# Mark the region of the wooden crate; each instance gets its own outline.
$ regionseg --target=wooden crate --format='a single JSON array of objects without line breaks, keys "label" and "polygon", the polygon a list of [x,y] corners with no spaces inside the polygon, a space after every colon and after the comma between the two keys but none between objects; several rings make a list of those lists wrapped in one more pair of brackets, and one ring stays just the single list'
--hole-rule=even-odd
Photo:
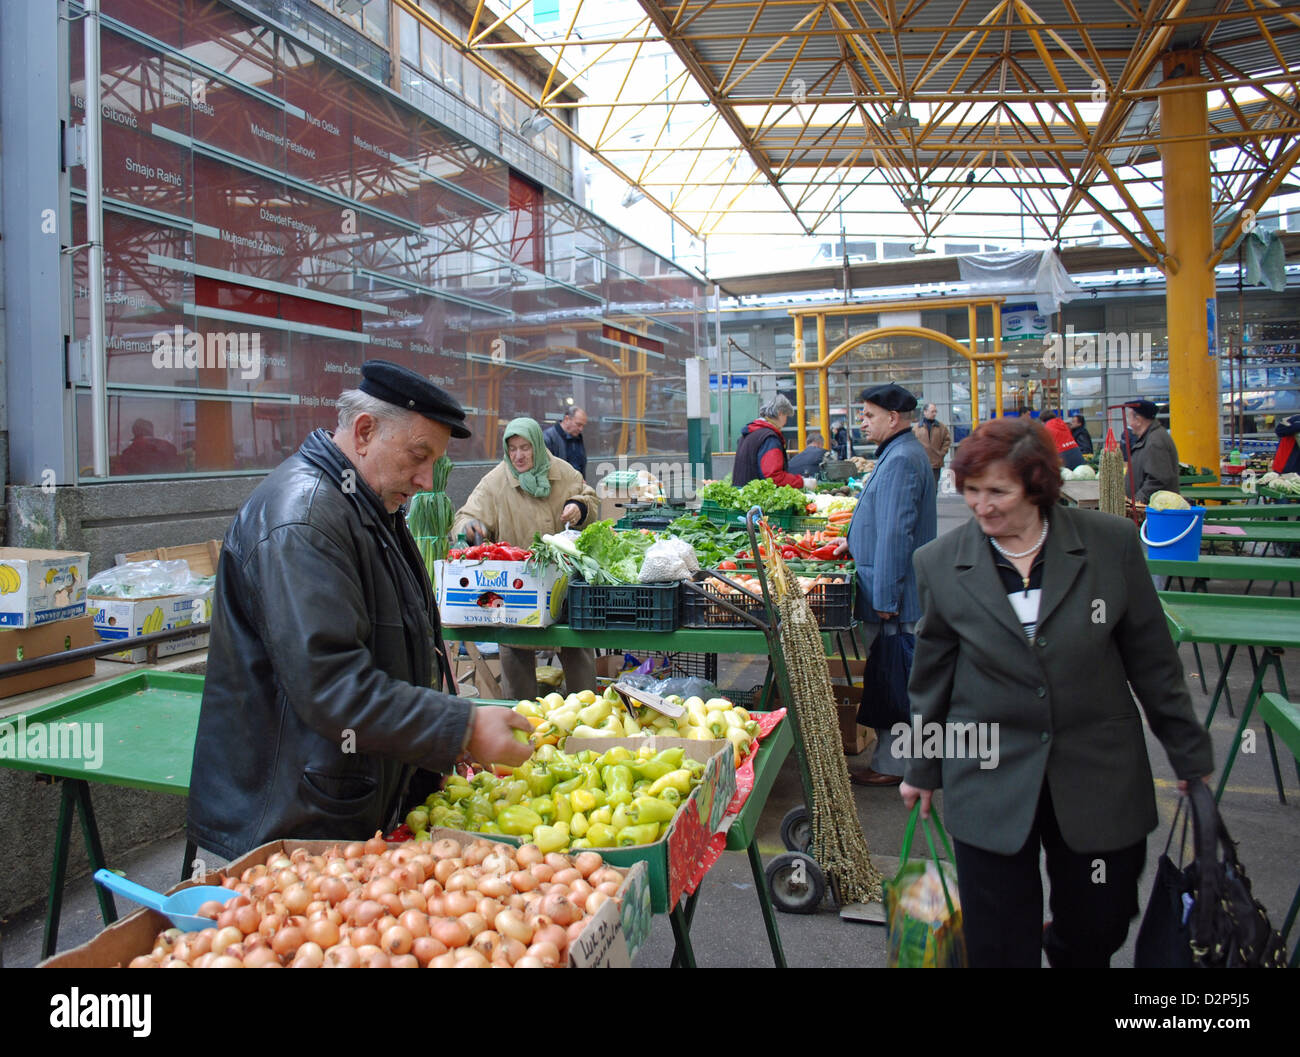
[{"label": "wooden crate", "polygon": [[222,545],[222,540],[213,539],[202,543],[160,548],[130,553],[118,556],[118,563],[153,560],[186,560],[194,577],[207,577],[215,574]]}]

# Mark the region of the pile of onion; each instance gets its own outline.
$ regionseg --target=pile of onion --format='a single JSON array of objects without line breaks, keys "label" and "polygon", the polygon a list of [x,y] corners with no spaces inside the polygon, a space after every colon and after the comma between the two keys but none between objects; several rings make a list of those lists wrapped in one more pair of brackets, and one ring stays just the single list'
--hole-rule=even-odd
[{"label": "pile of onion", "polygon": [[319,856],[303,848],[273,854],[268,861],[220,882],[234,893],[229,901],[204,903],[197,914],[214,919],[214,926],[191,934],[172,928],[158,935],[152,952],[132,959],[130,968],[231,967],[349,968],[554,967],[566,964],[569,946],[600,906],[615,896],[624,875],[591,850],[572,856],[478,840],[464,846],[451,838],[390,848],[378,833],[372,840],[333,847]]}]

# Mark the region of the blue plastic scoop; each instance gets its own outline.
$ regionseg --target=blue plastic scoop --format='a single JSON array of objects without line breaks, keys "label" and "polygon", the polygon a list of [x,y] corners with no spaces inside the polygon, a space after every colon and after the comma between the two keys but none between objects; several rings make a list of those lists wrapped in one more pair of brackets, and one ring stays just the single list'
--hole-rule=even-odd
[{"label": "blue plastic scoop", "polygon": [[189,887],[169,896],[150,889],[106,869],[99,869],[93,876],[95,882],[115,893],[167,916],[176,927],[187,932],[193,932],[216,926],[212,918],[198,916],[196,912],[204,903],[214,900],[224,905],[237,897],[238,893],[220,886],[204,885]]}]

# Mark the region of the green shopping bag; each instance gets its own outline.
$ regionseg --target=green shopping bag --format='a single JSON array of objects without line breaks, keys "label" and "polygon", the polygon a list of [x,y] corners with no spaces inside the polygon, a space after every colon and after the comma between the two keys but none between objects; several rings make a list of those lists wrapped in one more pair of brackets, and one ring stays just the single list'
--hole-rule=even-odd
[{"label": "green shopping bag", "polygon": [[[908,968],[962,968],[968,965],[952,849],[935,806],[923,828],[930,852],[929,859],[908,861],[912,842],[920,814],[919,799],[910,815],[901,849],[899,870],[893,879],[885,882],[884,891],[887,920],[888,966]],[[948,854],[948,860],[939,860],[933,834],[936,829]]]}]

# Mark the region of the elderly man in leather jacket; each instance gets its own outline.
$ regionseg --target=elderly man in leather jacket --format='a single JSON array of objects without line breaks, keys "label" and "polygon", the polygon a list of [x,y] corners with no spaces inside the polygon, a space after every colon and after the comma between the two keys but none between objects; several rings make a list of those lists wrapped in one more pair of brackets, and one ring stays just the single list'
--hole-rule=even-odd
[{"label": "elderly man in leather jacket", "polygon": [[530,750],[514,738],[512,729],[528,730],[526,721],[505,708],[476,708],[454,694],[431,584],[400,509],[415,492],[431,488],[433,463],[445,452],[450,436],[469,437],[462,409],[450,395],[404,367],[373,360],[364,366],[360,389],[341,394],[337,432],[316,431],[253,492],[226,534],[218,570],[210,649],[192,771],[189,807],[189,834],[199,848],[232,859],[274,838],[359,839],[390,827],[415,768],[446,772],[463,752],[484,763],[518,765]]}]

